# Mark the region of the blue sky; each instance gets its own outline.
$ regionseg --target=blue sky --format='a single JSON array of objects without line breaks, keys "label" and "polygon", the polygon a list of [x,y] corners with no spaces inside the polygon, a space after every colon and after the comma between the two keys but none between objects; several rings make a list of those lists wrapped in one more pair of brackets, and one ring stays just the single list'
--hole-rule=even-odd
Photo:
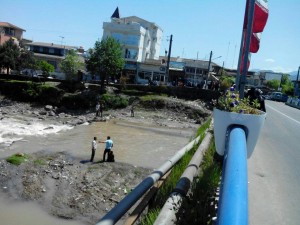
[{"label": "blue sky", "polygon": [[[165,55],[163,51],[168,50],[170,35],[173,34],[172,57],[178,56],[188,58],[208,60],[210,51],[214,51],[212,59],[223,56],[213,61],[221,65],[224,63],[226,68],[236,68],[238,59],[245,5],[246,0],[161,0],[154,0],[148,1],[138,0],[44,0],[2,0],[0,10],[0,21],[9,22],[26,30],[23,38],[44,42],[63,43],[67,45],[82,46],[86,49],[93,47],[96,41],[102,38],[102,22],[109,22],[112,14],[118,5],[121,17],[136,16],[155,23],[163,29],[163,38],[161,48],[161,55]],[[261,45],[258,53],[252,55],[250,69],[272,70],[278,72],[286,72],[297,71],[300,64],[300,0],[269,0],[269,18],[261,39]]]}]

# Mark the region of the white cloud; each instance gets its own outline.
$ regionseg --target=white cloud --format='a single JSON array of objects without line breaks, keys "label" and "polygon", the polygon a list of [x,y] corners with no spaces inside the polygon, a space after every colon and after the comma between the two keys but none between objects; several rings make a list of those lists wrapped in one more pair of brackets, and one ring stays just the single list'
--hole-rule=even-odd
[{"label": "white cloud", "polygon": [[276,60],[270,58],[265,60],[265,61],[269,63],[274,63],[275,61]]}]

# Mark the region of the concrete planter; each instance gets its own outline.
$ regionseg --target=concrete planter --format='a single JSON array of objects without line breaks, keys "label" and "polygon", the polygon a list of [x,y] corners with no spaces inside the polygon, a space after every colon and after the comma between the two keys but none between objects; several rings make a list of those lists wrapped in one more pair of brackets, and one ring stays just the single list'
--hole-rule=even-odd
[{"label": "concrete planter", "polygon": [[247,142],[247,157],[250,157],[254,149],[258,139],[266,117],[266,113],[263,111],[260,115],[250,114],[244,114],[224,111],[214,108],[213,112],[214,124],[214,131],[216,150],[219,155],[224,155],[226,140],[228,128],[233,125],[240,125],[245,127]]}]

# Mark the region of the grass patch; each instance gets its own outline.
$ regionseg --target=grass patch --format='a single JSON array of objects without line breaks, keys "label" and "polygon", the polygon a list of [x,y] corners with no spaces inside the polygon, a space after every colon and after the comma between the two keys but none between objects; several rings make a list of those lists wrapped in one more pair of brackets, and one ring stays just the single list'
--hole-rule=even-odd
[{"label": "grass patch", "polygon": [[201,142],[204,137],[205,131],[209,129],[211,122],[212,119],[210,118],[204,123],[202,123],[204,124],[200,126],[197,131],[195,137],[202,136],[201,139],[202,137]]},{"label": "grass patch", "polygon": [[19,165],[26,161],[28,161],[29,156],[25,154],[16,153],[18,154],[15,154],[7,158],[6,161],[14,165]]},{"label": "grass patch", "polygon": [[150,225],[154,224],[154,223],[156,219],[159,214],[160,209],[156,208],[152,208],[154,209],[150,209],[148,213],[143,217],[140,223],[140,225]]},{"label": "grass patch", "polygon": [[165,107],[166,105],[165,99],[158,95],[144,95],[146,96],[141,96],[140,99],[141,100],[140,103],[143,107],[148,108],[153,108],[160,109]]},{"label": "grass patch", "polygon": [[117,108],[124,108],[128,106],[128,99],[120,96],[116,96],[108,94],[103,94],[100,99],[100,101],[104,102],[106,106],[107,105],[110,108],[116,109]]},{"label": "grass patch", "polygon": [[47,164],[46,160],[42,159],[36,159],[32,162],[36,165],[42,165],[40,166],[44,165],[48,165]]},{"label": "grass patch", "polygon": [[200,172],[193,183],[191,191],[188,195],[184,200],[176,216],[178,219],[177,224],[212,224],[212,214],[214,213],[210,207],[211,197],[213,197],[216,189],[219,185],[221,174],[222,169],[220,164],[215,159],[215,146],[213,141],[210,145],[208,150],[204,156],[203,162],[200,167]]},{"label": "grass patch", "polygon": [[158,100],[162,100],[162,96],[158,95],[144,95],[146,96],[142,96],[139,98],[143,101],[149,101]]},{"label": "grass patch", "polygon": [[[174,166],[171,173],[164,184],[162,186],[159,190],[154,200],[150,207],[149,213],[143,218],[142,219],[140,224],[143,225],[152,225],[158,215],[160,210],[175,187],[179,179],[189,163],[193,156],[195,152],[198,148],[205,135],[205,131],[209,128],[211,121],[211,119],[208,119],[197,131],[196,136],[200,136],[200,142],[196,145],[194,145],[192,149],[184,155],[182,159]],[[158,213],[153,213],[153,212],[157,212]]]}]

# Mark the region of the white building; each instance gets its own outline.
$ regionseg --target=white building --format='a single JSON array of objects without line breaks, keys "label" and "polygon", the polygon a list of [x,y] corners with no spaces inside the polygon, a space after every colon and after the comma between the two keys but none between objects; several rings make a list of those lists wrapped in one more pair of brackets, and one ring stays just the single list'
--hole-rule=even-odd
[{"label": "white building", "polygon": [[135,16],[128,17],[120,18],[112,17],[110,22],[103,22],[103,35],[102,39],[106,39],[108,37],[113,37],[114,39],[119,41],[122,47],[125,61],[130,62],[143,62],[148,59],[159,59],[160,50],[162,38],[163,31],[159,26],[154,23],[150,22]]}]

